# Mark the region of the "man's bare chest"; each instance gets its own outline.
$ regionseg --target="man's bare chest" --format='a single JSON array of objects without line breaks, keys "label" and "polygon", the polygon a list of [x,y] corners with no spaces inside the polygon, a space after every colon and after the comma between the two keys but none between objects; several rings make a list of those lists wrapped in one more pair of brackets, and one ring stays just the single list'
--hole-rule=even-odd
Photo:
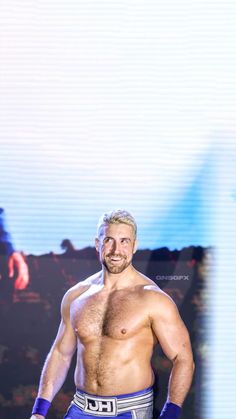
[{"label": "man's bare chest", "polygon": [[120,292],[116,292],[109,295],[100,292],[90,295],[86,295],[86,293],[75,300],[71,306],[71,319],[72,325],[80,340],[88,340],[105,336],[117,339],[126,339],[131,337],[138,333],[143,328],[148,326],[148,321],[140,300],[134,293],[129,295],[128,293]]}]

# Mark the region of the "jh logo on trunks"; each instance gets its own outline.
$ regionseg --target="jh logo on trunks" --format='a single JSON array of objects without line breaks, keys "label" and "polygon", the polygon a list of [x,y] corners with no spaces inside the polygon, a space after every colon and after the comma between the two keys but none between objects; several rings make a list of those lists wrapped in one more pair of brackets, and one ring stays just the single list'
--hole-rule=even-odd
[{"label": "jh logo on trunks", "polygon": [[86,396],[85,397],[86,401],[85,402],[85,406],[84,411],[88,413],[90,413],[94,415],[109,416],[115,416],[117,413],[116,399],[114,398],[110,398],[108,399],[104,398],[98,399],[100,398],[93,398]]}]

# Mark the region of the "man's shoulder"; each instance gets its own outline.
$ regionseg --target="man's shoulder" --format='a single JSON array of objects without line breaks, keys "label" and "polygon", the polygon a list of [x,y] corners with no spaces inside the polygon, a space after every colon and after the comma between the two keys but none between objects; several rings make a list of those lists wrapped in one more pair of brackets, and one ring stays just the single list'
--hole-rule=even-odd
[{"label": "man's shoulder", "polygon": [[67,302],[71,303],[73,300],[77,298],[82,294],[88,290],[91,286],[97,282],[100,275],[100,272],[97,272],[84,280],[79,282],[69,289],[68,289],[63,298],[63,302]]},{"label": "man's shoulder", "polygon": [[162,293],[162,291],[158,285],[152,280],[145,275],[140,272],[137,271],[137,274],[136,279],[137,285],[141,292],[142,292],[148,295],[149,296],[151,296],[153,293],[156,294]]},{"label": "man's shoulder", "polygon": [[173,301],[170,296],[166,293],[152,280],[146,276],[142,274],[138,273],[140,274],[140,293],[141,291],[143,297],[147,299],[150,303],[157,304],[155,303],[166,304],[173,303]]}]

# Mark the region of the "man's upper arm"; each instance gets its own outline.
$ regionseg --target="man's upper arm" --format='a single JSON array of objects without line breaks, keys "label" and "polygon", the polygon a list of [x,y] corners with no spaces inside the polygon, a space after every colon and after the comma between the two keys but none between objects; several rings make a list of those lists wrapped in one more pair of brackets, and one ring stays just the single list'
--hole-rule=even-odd
[{"label": "man's upper arm", "polygon": [[64,295],[61,305],[61,321],[56,338],[54,342],[51,350],[57,350],[62,356],[71,358],[75,351],[77,342],[76,337],[70,319],[70,313],[71,295],[70,291]]},{"label": "man's upper arm", "polygon": [[175,304],[169,296],[162,292],[157,291],[154,294],[151,305],[151,314],[152,328],[161,346],[163,351],[168,358],[173,361],[178,358],[179,359],[192,357],[191,345],[187,329],[182,320]]}]

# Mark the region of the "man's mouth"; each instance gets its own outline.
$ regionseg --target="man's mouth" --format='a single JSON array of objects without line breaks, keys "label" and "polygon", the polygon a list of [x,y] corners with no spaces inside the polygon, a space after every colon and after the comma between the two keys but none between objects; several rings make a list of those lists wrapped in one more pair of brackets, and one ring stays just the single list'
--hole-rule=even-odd
[{"label": "man's mouth", "polygon": [[118,262],[122,261],[123,258],[121,257],[110,256],[109,259],[110,261],[114,262]]}]

